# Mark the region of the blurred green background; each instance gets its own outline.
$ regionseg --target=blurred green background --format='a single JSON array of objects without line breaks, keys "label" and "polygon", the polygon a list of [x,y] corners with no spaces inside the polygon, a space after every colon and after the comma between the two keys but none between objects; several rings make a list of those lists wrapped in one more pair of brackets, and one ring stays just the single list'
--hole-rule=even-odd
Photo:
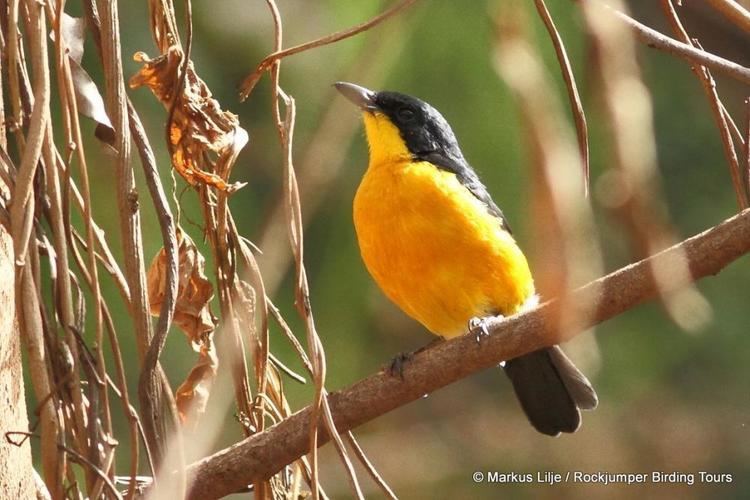
[{"label": "blurred green background", "polygon": [[[496,369],[470,377],[363,426],[356,433],[378,470],[402,498],[578,498],[591,495],[627,499],[639,494],[685,498],[750,498],[750,342],[746,288],[750,275],[746,257],[698,286],[713,307],[713,321],[698,334],[687,335],[670,322],[660,306],[651,303],[626,313],[577,338],[567,350],[596,386],[601,404],[595,412],[585,414],[582,428],[575,434],[552,439],[536,433],[526,421],[504,377]],[[284,60],[280,83],[296,100],[295,161],[306,219],[305,254],[315,318],[328,357],[328,388],[333,391],[374,372],[399,352],[415,349],[433,338],[388,302],[370,279],[359,257],[351,216],[353,194],[368,161],[359,113],[333,90],[330,83],[346,79],[376,89],[398,90],[421,97],[438,108],[451,123],[469,162],[476,168],[508,218],[523,249],[533,256],[535,243],[531,238],[527,157],[516,105],[492,66],[495,14],[504,2],[425,0],[368,33]],[[264,253],[259,259],[274,299],[302,342],[305,334],[294,309],[285,226],[270,221],[280,202],[282,183],[281,152],[272,119],[269,80],[266,75],[246,103],[238,103],[236,86],[272,48],[273,24],[263,0],[195,1],[193,55],[196,69],[224,108],[236,113],[251,139],[234,168],[233,180],[249,183],[230,200],[242,234],[256,242]],[[735,213],[736,205],[721,145],[701,88],[685,63],[639,45],[643,76],[652,93],[659,160],[665,198],[678,233],[690,236]],[[574,2],[548,2],[567,45],[580,86],[592,136],[592,186],[609,166],[608,130],[596,92],[595,75],[579,12]],[[579,484],[474,484],[473,471],[519,472],[709,472],[733,474],[733,484],[602,486]],[[286,47],[362,22],[392,3],[372,0],[279,0]],[[749,66],[748,37],[701,5],[683,9],[686,26],[709,49]],[[97,217],[119,255],[119,233],[113,203],[112,162],[93,140],[88,149]],[[121,2],[122,36],[126,75],[140,69],[130,56],[138,50],[156,56],[148,30],[146,2]],[[165,110],[146,89],[129,91],[153,141],[166,187],[170,187],[168,158],[163,143]],[[593,198],[608,271],[631,261],[625,229]],[[174,386],[183,380],[196,358],[177,329],[170,336],[162,361]],[[329,445],[322,450],[324,487],[333,498],[350,496],[343,469]],[[564,100],[564,90],[551,46],[538,19],[530,15],[539,47],[547,66],[550,84]],[[718,77],[718,89],[733,116],[744,126],[746,87]],[[145,248],[149,261],[162,245],[152,205],[142,196]],[[184,226],[198,243],[202,242],[196,195],[188,189],[180,198]],[[657,2],[631,2],[637,18],[667,32]],[[299,373],[304,372],[288,342],[273,328],[271,342],[273,352]],[[115,310],[127,362],[134,369],[136,356],[128,316]],[[238,440],[242,434],[229,408],[215,449]],[[285,390],[295,410],[307,404],[313,389],[287,380]],[[101,75],[93,46],[88,45],[84,65],[99,83]],[[127,452],[125,424],[118,408],[115,412],[123,458]],[[380,494],[362,470],[358,470],[365,491],[375,497]],[[110,285],[104,292],[117,303],[117,293]],[[134,395],[137,372],[129,373]],[[69,13],[77,14],[77,2],[70,2]],[[178,195],[185,184],[178,179]],[[139,184],[145,193],[139,166]]]}]

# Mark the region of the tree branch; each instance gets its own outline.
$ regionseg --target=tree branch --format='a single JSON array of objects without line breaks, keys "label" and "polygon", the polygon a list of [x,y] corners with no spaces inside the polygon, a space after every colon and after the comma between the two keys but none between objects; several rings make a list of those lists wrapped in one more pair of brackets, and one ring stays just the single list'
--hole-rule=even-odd
[{"label": "tree branch", "polygon": [[240,86],[240,101],[245,101],[253,89],[264,72],[269,70],[276,62],[284,58],[295,54],[342,40],[368,30],[384,21],[413,4],[417,0],[402,0],[401,2],[392,6],[387,10],[375,17],[367,21],[350,28],[304,43],[283,50],[278,49],[273,53],[267,56],[256,68],[253,73],[246,77]]},{"label": "tree branch", "polygon": [[[655,296],[658,292],[651,276],[650,269],[655,266],[667,269],[687,259],[693,280],[716,274],[731,262],[750,251],[750,209],[745,211],[702,233],[692,237],[655,255],[620,269],[572,292],[568,304],[598,304],[595,314],[583,319],[574,331],[560,332],[554,327],[554,300],[526,313],[503,320],[491,320],[489,326],[490,334],[478,346],[473,336],[465,336],[439,343],[416,354],[405,367],[403,380],[381,371],[330,395],[329,402],[337,429],[341,432],[347,431],[471,374],[496,365],[501,362],[569,339],[586,329],[621,313]],[[199,461],[188,468],[188,475],[193,481],[189,499],[219,498],[238,490],[250,483],[267,478],[308,451],[310,407],[306,407],[280,423]],[[329,438],[321,423],[318,444],[323,445]]]},{"label": "tree branch", "polygon": [[605,8],[630,27],[638,39],[649,47],[660,50],[685,60],[692,64],[699,64],[750,85],[750,69],[734,62],[705,51],[680,42],[661,33],[639,22],[623,13],[605,6]]},{"label": "tree branch", "polygon": [[750,32],[750,13],[740,4],[733,0],[711,0],[707,1],[712,5],[714,9],[720,12],[728,19],[746,32]]}]

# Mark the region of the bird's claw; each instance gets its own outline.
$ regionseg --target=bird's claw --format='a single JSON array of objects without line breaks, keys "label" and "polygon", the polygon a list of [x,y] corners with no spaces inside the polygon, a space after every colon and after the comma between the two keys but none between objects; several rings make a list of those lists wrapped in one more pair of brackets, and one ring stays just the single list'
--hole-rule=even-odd
[{"label": "bird's claw", "polygon": [[398,376],[403,382],[404,378],[403,371],[405,363],[412,359],[414,353],[407,352],[405,353],[401,353],[395,356],[391,361],[388,368],[388,373],[394,377]]},{"label": "bird's claw", "polygon": [[480,344],[483,337],[486,337],[490,335],[489,328],[489,322],[487,318],[481,317],[474,317],[469,320],[468,327],[471,334],[475,335],[476,344]]}]

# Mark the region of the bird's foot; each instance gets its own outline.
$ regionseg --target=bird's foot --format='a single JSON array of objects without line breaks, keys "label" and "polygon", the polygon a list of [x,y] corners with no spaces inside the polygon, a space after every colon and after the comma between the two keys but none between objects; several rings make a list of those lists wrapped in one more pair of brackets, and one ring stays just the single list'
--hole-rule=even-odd
[{"label": "bird's foot", "polygon": [[[469,333],[474,335],[476,340],[477,344],[480,344],[483,337],[489,336],[489,317],[474,317],[469,320],[468,325]],[[504,316],[498,315],[491,318],[498,318],[502,319]]]},{"label": "bird's foot", "polygon": [[388,374],[394,377],[398,376],[403,382],[404,378],[403,372],[405,364],[413,358],[414,354],[410,352],[403,352],[395,356],[390,362],[388,368]]},{"label": "bird's foot", "polygon": [[432,341],[416,350],[412,352],[402,352],[395,356],[390,362],[387,369],[388,373],[392,376],[397,376],[403,380],[404,380],[403,371],[404,365],[416,355],[426,350],[436,344],[444,341],[443,337],[435,337]]}]

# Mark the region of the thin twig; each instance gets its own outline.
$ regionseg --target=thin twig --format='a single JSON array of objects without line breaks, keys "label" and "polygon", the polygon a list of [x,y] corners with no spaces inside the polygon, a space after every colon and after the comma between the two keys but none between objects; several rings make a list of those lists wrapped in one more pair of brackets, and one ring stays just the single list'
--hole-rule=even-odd
[{"label": "thin twig", "polygon": [[[294,216],[299,214],[300,207],[298,197],[295,205],[296,183],[295,174],[292,162],[292,145],[295,113],[293,98],[286,98],[286,123],[279,123],[279,132],[284,152],[284,197],[286,201],[286,211],[288,232],[293,253],[295,257],[296,268],[295,291],[295,304],[301,317],[305,322],[309,355],[313,369],[313,380],[315,387],[315,392],[312,405],[312,420],[307,432],[310,445],[311,456],[312,490],[314,500],[319,500],[319,479],[317,445],[318,439],[318,428],[317,424],[324,404],[324,388],[326,372],[325,356],[322,347],[315,331],[310,309],[309,298],[306,294],[307,286],[303,261],[303,247],[300,218]],[[278,96],[280,91],[278,85],[274,85]],[[278,106],[277,100],[274,106]]]},{"label": "thin twig", "polygon": [[[116,333],[113,319],[105,303],[102,303],[103,314],[114,361],[117,377],[117,385],[122,403],[124,412],[129,424],[130,451],[130,471],[131,485],[138,473],[139,455],[139,436],[143,435],[143,429],[138,415],[131,403],[126,378],[124,364],[117,334]],[[152,476],[154,476],[156,470],[150,450],[144,435],[143,439],[147,462]],[[133,494],[129,490],[127,500],[132,500]]]},{"label": "thin twig", "polygon": [[[297,309],[305,324],[312,368],[312,374],[315,385],[314,407],[318,410],[322,410],[326,427],[333,436],[335,447],[344,466],[351,486],[357,498],[364,498],[354,469],[343,442],[335,427],[327,400],[327,392],[325,388],[326,363],[322,344],[316,330],[311,308],[306,272],[303,260],[303,228],[298,187],[292,159],[292,148],[295,118],[295,100],[284,93],[279,84],[280,59],[275,59],[271,64],[273,110],[280,142],[284,153],[284,168],[285,174],[284,191],[286,202],[286,212],[290,243],[294,254],[297,272],[295,296]],[[317,425],[311,425],[309,432],[312,454],[311,463],[313,499],[317,500],[320,496],[316,447],[317,437]],[[274,0],[267,0],[273,18],[275,29],[275,52],[280,53],[282,45],[282,24],[280,14]],[[280,98],[284,101],[286,108],[286,116],[282,122],[280,108]],[[349,36],[375,25],[377,21],[364,26],[358,31],[352,31]],[[395,12],[407,5],[408,1],[390,11]],[[389,17],[384,13],[380,20]]]},{"label": "thin twig", "polygon": [[[703,65],[690,66],[694,74],[698,77],[710,106],[714,120],[719,131],[720,137],[729,168],[732,182],[740,210],[748,208],[748,193],[742,180],[742,175],[736,150],[733,142],[726,111],[717,91],[715,82],[709,70]],[[671,0],[661,0],[662,8],[676,35],[686,44],[704,50],[696,40],[692,40],[685,29],[673,5]]]},{"label": "thin twig", "polygon": [[344,435],[344,439],[346,440],[368,472],[373,480],[388,499],[395,500],[398,498],[390,487],[380,475],[361,447],[351,431],[347,431]]},{"label": "thin twig", "polygon": [[[50,355],[45,346],[40,306],[34,284],[32,266],[27,264],[16,278],[16,293],[17,315],[22,340],[25,345],[28,357],[32,383],[37,400],[44,401],[45,395],[51,394],[53,384],[50,380],[46,363]],[[59,439],[59,434],[61,429],[58,412],[54,401],[46,400],[41,406],[40,410],[41,432],[41,459],[45,481],[53,495],[62,495],[62,475],[65,468],[64,461],[57,454],[55,446]],[[32,248],[32,254],[36,253]]]},{"label": "thin twig", "polygon": [[[303,229],[311,222],[341,173],[347,171],[349,158],[338,151],[347,149],[352,140],[357,136],[359,115],[351,111],[351,104],[344,99],[333,99],[319,119],[317,129],[308,139],[305,147],[297,162],[300,166],[298,176],[301,203],[305,208],[303,215]],[[384,79],[393,63],[398,60],[405,46],[404,37],[410,36],[407,22],[399,18],[394,18],[389,26],[390,37],[379,37],[372,33],[353,58],[353,64],[343,72],[345,81],[365,81],[377,88]],[[280,198],[261,226],[265,228],[258,240],[258,245],[265,251],[259,259],[267,294],[273,297],[293,262],[286,232],[284,199]]]},{"label": "thin twig", "polygon": [[[140,214],[130,158],[130,139],[127,106],[121,55],[118,2],[114,0],[102,5],[101,28],[102,56],[105,76],[107,109],[115,132],[114,148],[117,152],[115,175],[118,212],[124,253],[126,276],[132,299],[131,313],[135,327],[138,350],[141,360],[145,357],[153,335],[146,295],[145,272],[142,243]],[[158,464],[164,455],[166,432],[161,412],[164,395],[163,379],[151,381],[149,394],[139,392],[139,398],[143,409],[155,409],[142,417],[150,448]]]},{"label": "thin twig", "polygon": [[[534,259],[538,265],[536,269],[536,292],[543,297],[558,296],[560,305],[558,323],[560,328],[573,328],[571,323],[583,320],[567,312],[570,292],[578,286],[599,276],[603,270],[601,254],[595,232],[591,207],[581,192],[581,158],[564,115],[564,110],[555,92],[549,88],[549,80],[540,56],[531,40],[530,25],[523,0],[509,1],[509,6],[497,20],[495,55],[494,59],[496,71],[508,86],[518,104],[522,120],[522,129],[530,150],[530,162],[533,193],[531,208],[537,247]],[[579,315],[584,314],[584,304],[577,304]]]},{"label": "thin twig", "polygon": [[[610,12],[632,29],[636,36],[649,47],[663,51],[685,60],[692,64],[701,64],[740,81],[750,85],[750,69],[731,61],[672,39],[653,29],[646,26],[623,13],[604,6],[604,10]],[[593,5],[599,2],[592,2]]]},{"label": "thin twig", "polygon": [[[143,361],[139,383],[139,391],[148,392],[150,384],[160,376],[155,372],[159,369],[159,361],[175,312],[178,290],[178,246],[175,222],[159,175],[155,157],[147,135],[133,104],[128,100],[127,106],[130,129],[141,163],[160,227],[163,247],[166,259],[166,283],[156,328]],[[174,146],[170,138],[170,131],[173,123],[174,111],[184,88],[190,54],[190,44],[180,69],[176,88],[166,124],[166,141],[170,158],[174,155]],[[165,386],[164,396],[170,413],[169,417],[173,426],[177,433],[175,437],[181,442],[181,436],[174,399]],[[189,28],[188,42],[190,43],[192,28]]]},{"label": "thin twig", "polygon": [[[301,384],[306,384],[306,379],[302,376],[293,371],[292,369],[287,366],[272,353],[269,352],[269,361],[278,369],[294,380]],[[263,396],[267,396],[264,393]]]},{"label": "thin twig", "polygon": [[[611,207],[620,218],[630,234],[634,252],[638,258],[643,258],[679,241],[663,199],[653,123],[652,100],[643,81],[638,63],[635,43],[626,24],[620,23],[596,2],[585,2],[583,6],[584,18],[595,45],[596,68],[599,72],[604,106],[610,124],[613,154],[610,163],[621,178],[622,190],[619,197],[614,195]],[[691,285],[686,261],[682,266],[677,265],[669,269],[656,267],[652,269],[654,279],[662,292],[661,299],[672,320],[685,331],[696,331],[707,323],[711,314],[710,305],[695,287]],[[626,9],[623,0],[610,0],[620,11]],[[666,293],[676,285],[680,285],[681,293]]]},{"label": "thin twig", "polygon": [[[285,101],[286,115],[283,123],[279,123],[279,134],[284,152],[284,169],[285,175],[284,190],[287,206],[287,220],[290,242],[296,265],[295,305],[301,318],[304,320],[315,386],[312,422],[317,422],[321,411],[325,427],[333,438],[336,450],[345,468],[351,486],[357,498],[364,498],[353,466],[333,421],[325,387],[326,369],[325,353],[315,325],[309,294],[309,290],[304,260],[302,219],[298,188],[292,157],[294,124],[296,111],[294,99],[286,95],[278,85],[278,73],[273,68],[275,93]],[[318,500],[317,457],[318,425],[310,425],[309,433],[310,448],[312,452],[311,466],[313,481],[313,498]],[[275,106],[279,105],[277,100]]]},{"label": "thin twig", "polygon": [[267,297],[268,306],[269,310],[279,326],[296,351],[303,364],[312,377],[313,373],[313,369],[309,359],[302,346],[297,339],[289,326],[281,314],[279,310],[271,300]]},{"label": "thin twig", "polygon": [[[23,100],[21,96],[21,84],[19,72],[20,63],[23,59],[22,54],[22,47],[19,41],[19,30],[15,29],[7,29],[8,39],[6,48],[8,72],[8,84],[12,114],[11,129],[15,129],[15,135],[18,141],[19,151],[25,142],[22,132],[23,128]],[[8,27],[13,27],[18,26],[19,8],[19,0],[10,0],[8,7]]]},{"label": "thin twig", "polygon": [[566,87],[576,127],[579,150],[583,169],[584,189],[584,195],[588,197],[590,180],[589,149],[589,142],[587,124],[585,115],[571,65],[562,39],[547,8],[544,0],[534,0],[538,12],[548,32],[554,47]]},{"label": "thin twig", "polygon": [[327,35],[318,39],[285,49],[276,51],[265,58],[257,67],[242,83],[240,89],[240,100],[244,101],[252,91],[263,73],[271,69],[275,62],[292,55],[308,50],[333,43],[350,37],[370,29],[386,20],[417,1],[418,0],[402,0],[401,2],[368,21],[342,31]]},{"label": "thin twig", "polygon": [[90,470],[99,477],[99,478],[107,487],[114,498],[122,500],[122,496],[104,470],[103,470],[84,456],[72,449],[62,444],[57,443],[57,447],[74,458],[72,459],[79,463],[86,465],[86,470]]},{"label": "thin twig", "polygon": [[746,32],[750,32],[750,12],[737,2],[733,0],[707,0],[714,8],[716,10],[720,12],[728,19]]},{"label": "thin twig", "polygon": [[[32,62],[35,76],[34,85],[34,101],[29,124],[29,129],[16,178],[16,186],[12,194],[13,202],[10,212],[13,232],[14,253],[17,265],[22,267],[27,252],[32,229],[33,220],[29,211],[34,178],[41,154],[47,125],[49,120],[50,86],[46,38],[46,24],[40,3],[27,6],[32,18],[33,32],[29,34],[32,44]],[[18,4],[16,0],[11,3],[12,16],[10,20],[13,32],[18,20]],[[11,41],[16,37],[11,36]]]},{"label": "thin twig", "polygon": [[[143,362],[138,385],[145,384],[142,390],[147,391],[152,380],[166,380],[159,365],[159,360],[174,314],[178,289],[178,255],[175,223],[158,172],[154,155],[141,121],[132,103],[128,99],[128,112],[130,129],[140,160],[159,223],[166,260],[166,284],[155,332]],[[177,419],[177,412],[174,399],[168,385],[164,384],[163,394],[172,426],[176,433],[176,442],[169,443],[172,447],[176,445],[181,449],[182,438]],[[137,469],[134,465],[131,469],[131,484],[134,484]],[[130,488],[128,492],[129,499],[135,492],[135,488]]]},{"label": "thin twig", "polygon": [[[73,457],[74,461],[87,465],[90,469],[102,479],[109,489],[114,498],[122,500],[122,496],[105,472],[85,457],[74,450],[60,443],[57,443],[57,448]],[[19,445],[11,439],[10,435],[19,435],[24,436],[24,440],[30,438],[40,438],[40,436],[32,432],[20,431],[9,431],[4,433],[9,444]]]},{"label": "thin twig", "polygon": [[730,132],[731,132],[735,140],[743,147],[745,146],[745,139],[742,133],[726,107],[721,101],[721,108],[727,122],[730,128]]},{"label": "thin twig", "polygon": [[[64,0],[59,0],[54,15],[55,23],[55,38],[58,74],[62,107],[66,112],[66,143],[74,145],[80,173],[83,201],[84,222],[86,230],[87,247],[92,250],[88,253],[88,263],[84,265],[76,259],[94,296],[96,354],[95,372],[97,377],[102,382],[98,385],[99,391],[100,405],[102,416],[96,415],[96,419],[101,419],[106,440],[112,437],[112,425],[108,392],[104,379],[106,379],[106,366],[103,347],[104,339],[103,309],[104,305],[99,279],[95,251],[95,241],[88,170],[82,137],[73,80],[67,50],[66,41],[62,33],[62,18],[64,10]],[[69,218],[69,191],[67,187],[63,192],[63,212],[65,219],[63,227],[65,233],[66,247],[74,247]],[[94,487],[92,496],[96,497],[103,486],[100,480],[98,485]],[[70,185],[70,165],[66,169],[66,185]],[[110,465],[108,465],[103,469],[109,474]],[[92,434],[97,426],[91,425]],[[52,15],[52,6],[47,9]],[[67,258],[63,263],[67,268]],[[61,161],[55,163],[62,165]],[[100,438],[94,434],[95,439]]]},{"label": "thin twig", "polygon": [[256,294],[256,306],[255,314],[259,315],[260,331],[256,332],[258,349],[255,353],[255,361],[256,379],[260,393],[264,392],[266,384],[265,371],[270,354],[269,345],[269,325],[268,316],[269,302],[266,293],[265,283],[256,259],[247,240],[240,235],[232,214],[228,212],[229,232],[233,240],[238,242],[239,254],[242,258],[245,266],[245,277]]},{"label": "thin twig", "polygon": [[[80,360],[78,354],[79,350],[74,328],[72,292],[69,274],[68,251],[68,243],[65,233],[65,226],[63,218],[62,193],[59,176],[59,171],[52,141],[50,129],[45,139],[43,150],[45,162],[46,191],[50,200],[49,217],[52,228],[52,237],[54,250],[57,256],[54,263],[57,275],[55,286],[58,293],[56,307],[65,335],[65,342],[71,354],[73,374],[70,393],[72,398],[76,440],[78,448],[93,457],[95,449],[98,457],[97,438],[93,433],[96,424],[87,425],[81,383],[81,378],[76,368]],[[87,482],[91,488],[94,480],[92,471],[85,470]]]},{"label": "thin twig", "polygon": [[[295,182],[291,156],[293,134],[294,130],[295,110],[294,100],[283,93],[279,81],[281,59],[275,59],[270,66],[272,85],[272,110],[280,144],[284,154],[284,198],[287,208],[291,203],[289,194]],[[315,387],[313,410],[316,419],[325,395],[324,383],[325,377],[325,360],[321,364],[315,356],[315,347],[311,341],[314,336],[309,327],[310,323],[306,321],[308,346],[314,359],[311,373]],[[274,52],[282,51],[283,41],[283,26],[280,13],[274,0],[265,0],[271,13],[274,26]],[[294,210],[286,209],[285,214],[292,252],[299,256],[301,254],[302,242],[301,235],[295,240],[295,235],[300,233],[294,231]],[[317,450],[311,453],[311,487],[313,500],[320,499],[320,487]],[[268,330],[261,341],[261,351],[256,361],[262,369],[268,361]],[[301,258],[297,260],[296,300],[299,309],[299,289],[302,285],[300,270]],[[309,438],[312,444],[317,441],[317,425],[310,425]],[[286,107],[286,117],[282,119],[280,107],[280,101],[283,96]],[[265,483],[255,482],[256,488],[265,488]],[[265,370],[260,380],[266,381]],[[264,299],[266,292],[263,288]],[[348,479],[353,480],[351,474]]]},{"label": "thin twig", "polygon": [[[129,308],[131,302],[129,288],[123,274],[116,261],[103,236],[103,231],[94,222],[95,233],[97,236],[97,242],[100,252],[94,251],[94,255],[98,261],[112,278],[118,290],[125,305]],[[77,201],[81,212],[83,209],[83,202],[79,191],[75,183],[71,178],[70,189]],[[72,237],[77,241],[84,250],[88,252],[89,248],[84,238],[73,228],[71,228]]]},{"label": "thin twig", "polygon": [[[74,311],[72,285],[68,253],[69,245],[66,220],[67,208],[67,188],[63,189],[60,179],[60,172],[67,178],[70,169],[62,168],[62,160],[53,142],[51,123],[48,122],[42,148],[43,170],[48,204],[47,217],[52,230],[52,241],[56,257],[50,265],[55,267],[56,278],[54,282],[56,294],[56,300],[52,306],[64,332],[64,340],[72,361],[70,389],[66,393],[70,395],[73,441],[79,450],[88,456],[97,468],[108,468],[103,460],[106,446],[101,437],[101,424],[103,419],[105,428],[109,428],[111,423],[108,411],[99,415],[99,394],[92,388],[88,394],[88,406],[84,405],[85,399],[80,374],[77,368],[81,361],[79,357],[80,343],[76,330],[77,321]],[[85,479],[89,491],[96,491],[98,480],[91,468],[84,468]],[[70,137],[70,117],[64,120],[67,136]],[[26,7],[28,12],[36,9],[38,5]],[[41,10],[38,15],[44,15]],[[82,368],[86,370],[85,362]]]},{"label": "thin twig", "polygon": [[[39,15],[40,6],[32,6],[36,21],[32,32],[28,34],[32,42],[38,47],[39,53],[33,56],[35,80],[32,114],[27,138],[23,137],[22,119],[23,101],[21,94],[23,67],[19,74],[20,61],[22,61],[21,48],[18,38],[19,0],[11,0],[9,5],[7,54],[10,98],[19,151],[23,151],[12,194],[13,204],[10,212],[14,251],[23,247],[24,256],[27,251],[34,209],[33,180],[41,153],[51,95],[47,59],[45,18]],[[20,332],[28,353],[32,383],[38,400],[49,393],[54,385],[45,362],[49,356],[43,336],[43,325],[33,269],[34,261],[24,266],[16,267],[15,292],[16,312]],[[62,496],[62,483],[65,466],[65,458],[58,455],[55,445],[58,441],[60,430],[59,414],[53,402],[49,400],[42,408],[41,416],[42,432],[41,455],[45,480],[53,495]],[[21,245],[18,236],[23,236],[27,243]],[[35,256],[37,251],[33,247],[30,252]]]}]

